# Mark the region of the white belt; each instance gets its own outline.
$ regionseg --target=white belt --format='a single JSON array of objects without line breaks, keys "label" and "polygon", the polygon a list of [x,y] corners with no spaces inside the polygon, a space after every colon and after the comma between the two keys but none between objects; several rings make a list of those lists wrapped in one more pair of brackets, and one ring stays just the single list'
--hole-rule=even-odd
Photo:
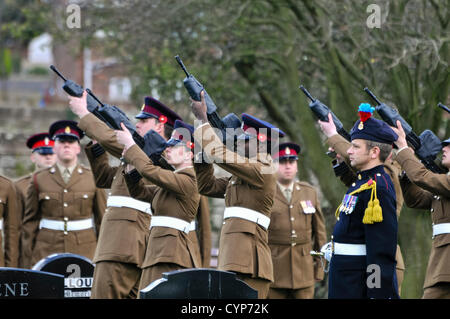
[{"label": "white belt", "polygon": [[69,221],[68,219],[63,221],[58,220],[44,219],[46,218],[40,220],[39,228],[44,228],[61,231],[76,231],[88,229],[94,227],[93,221],[92,218],[79,220]]},{"label": "white belt", "polygon": [[337,255],[347,255],[358,256],[362,256],[366,255],[366,245],[364,244],[345,244],[341,243],[333,242],[334,248],[334,254]]},{"label": "white belt", "polygon": [[263,227],[267,230],[269,226],[270,222],[270,218],[256,211],[247,208],[234,206],[232,207],[226,207],[224,213],[224,219],[230,218],[231,217],[235,217],[245,219],[253,222],[258,224]]},{"label": "white belt", "polygon": [[196,229],[196,224],[195,220],[191,222],[189,227],[189,231],[195,231]]},{"label": "white belt", "polygon": [[107,200],[107,207],[126,207],[138,210],[145,213],[152,215],[151,207],[150,203],[137,200],[133,198],[126,196],[110,196]]},{"label": "white belt", "polygon": [[443,223],[439,224],[436,224],[432,226],[433,230],[433,238],[438,235],[444,234],[446,233],[450,233],[450,223]]},{"label": "white belt", "polygon": [[0,230],[4,229],[3,228],[3,219],[0,219]]},{"label": "white belt", "polygon": [[155,227],[167,227],[176,229],[184,232],[188,234],[191,229],[191,223],[178,218],[165,216],[152,216],[150,227],[150,228]]}]

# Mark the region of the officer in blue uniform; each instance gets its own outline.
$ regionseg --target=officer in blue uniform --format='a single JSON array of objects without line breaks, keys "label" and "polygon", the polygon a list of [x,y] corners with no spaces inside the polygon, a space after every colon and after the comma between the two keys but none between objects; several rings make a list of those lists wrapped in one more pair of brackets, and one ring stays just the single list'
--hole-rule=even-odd
[{"label": "officer in blue uniform", "polygon": [[397,137],[393,130],[384,122],[371,117],[373,109],[368,103],[362,103],[359,108],[360,119],[355,124],[350,133],[352,146],[348,150],[351,164],[357,171],[357,180],[350,186],[336,212],[337,222],[334,228],[331,245],[332,255],[330,265],[328,298],[339,299],[355,298],[359,299],[372,298],[399,298],[395,271],[396,267],[397,226],[395,189],[389,175],[384,172],[383,163],[392,151],[392,146]]}]

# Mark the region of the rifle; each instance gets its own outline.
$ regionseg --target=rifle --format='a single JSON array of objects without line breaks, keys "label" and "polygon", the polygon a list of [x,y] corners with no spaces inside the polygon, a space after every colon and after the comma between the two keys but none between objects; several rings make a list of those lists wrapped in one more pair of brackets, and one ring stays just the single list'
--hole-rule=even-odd
[{"label": "rifle", "polygon": [[384,121],[391,126],[397,127],[396,121],[399,120],[406,134],[406,139],[412,146],[416,155],[427,168],[433,172],[438,173],[445,173],[442,167],[435,163],[436,156],[441,151],[441,141],[431,130],[424,130],[418,137],[411,127],[396,110],[383,103],[366,87],[364,91],[377,103],[376,110]]},{"label": "rifle", "polygon": [[[83,94],[84,88],[78,84],[71,80],[66,79],[58,70],[54,65],[50,65],[50,69],[56,73],[64,82],[62,87],[65,92],[71,96],[77,97],[81,97]],[[107,122],[98,112],[98,104],[94,98],[89,94],[87,97],[87,109],[96,116],[104,122],[107,123]]]},{"label": "rifle", "polygon": [[98,109],[98,111],[112,128],[117,130],[121,130],[120,122],[124,124],[132,135],[133,139],[136,143],[152,161],[156,165],[169,170],[174,170],[173,166],[167,163],[166,159],[162,155],[162,154],[166,147],[166,142],[163,137],[159,135],[156,131],[152,130],[146,133],[143,137],[137,133],[135,127],[123,111],[117,107],[102,103],[92,92],[89,88],[85,90],[101,105]]},{"label": "rifle", "polygon": [[448,112],[449,113],[450,113],[450,109],[446,106],[440,102],[438,103],[438,107],[439,107]]},{"label": "rifle", "polygon": [[[160,148],[154,149],[155,145],[162,145],[160,140],[156,140],[155,135],[146,135],[147,138],[140,136],[136,131],[135,127],[123,111],[116,106],[112,106],[101,102],[90,89],[86,89],[87,94],[87,109],[111,128],[115,130],[121,130],[120,122],[124,124],[132,135],[133,139],[140,148],[145,152],[147,156],[151,158],[155,165],[158,165],[166,169],[174,170],[175,169],[160,156],[162,152]],[[66,79],[58,70],[55,66],[51,65],[50,69],[54,71],[64,82],[63,88],[65,92],[74,97],[81,97],[83,94],[84,88],[73,81]],[[165,143],[164,139],[160,137]]]},{"label": "rifle", "polygon": [[376,110],[383,120],[388,124],[393,127],[397,127],[396,121],[399,120],[406,134],[407,141],[411,144],[413,148],[417,150],[421,147],[421,142],[418,136],[413,132],[412,128],[403,118],[398,112],[398,111],[381,102],[366,86],[363,90],[377,103]]},{"label": "rifle", "polygon": [[322,103],[317,99],[313,98],[306,88],[302,85],[298,86],[303,92],[311,101],[309,105],[310,109],[319,120],[326,122],[328,122],[328,114],[331,113],[333,121],[336,127],[338,133],[348,141],[352,141],[351,140],[350,134],[345,130],[341,121],[337,117],[326,105]]},{"label": "rifle", "polygon": [[216,106],[206,91],[203,86],[193,75],[188,72],[179,55],[174,57],[186,75],[186,78],[182,81],[191,98],[197,101],[201,101],[201,97],[200,94],[203,89],[204,93],[204,96],[207,108],[207,114],[208,120],[212,126],[221,130],[225,130],[225,126],[217,112],[217,108]]}]

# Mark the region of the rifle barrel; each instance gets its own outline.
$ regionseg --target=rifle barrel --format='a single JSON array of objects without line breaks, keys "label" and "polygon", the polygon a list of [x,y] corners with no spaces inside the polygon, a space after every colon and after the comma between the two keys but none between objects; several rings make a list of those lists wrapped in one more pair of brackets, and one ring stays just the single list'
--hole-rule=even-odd
[{"label": "rifle barrel", "polygon": [[57,69],[54,65],[50,65],[50,69],[53,71],[61,78],[66,82],[67,80]]},{"label": "rifle barrel", "polygon": [[179,55],[176,55],[175,58],[176,59],[178,63],[181,67],[185,73],[188,78],[189,76],[189,74]]},{"label": "rifle barrel", "polygon": [[449,113],[450,113],[450,109],[446,106],[440,102],[439,101],[438,106]]},{"label": "rifle barrel", "polygon": [[381,101],[379,101],[377,97],[366,87],[365,86],[364,90],[378,105],[382,104]]},{"label": "rifle barrel", "polygon": [[89,88],[86,88],[86,92],[92,97],[102,106],[104,106],[104,105],[94,94]]},{"label": "rifle barrel", "polygon": [[308,98],[314,103],[316,99],[314,99],[310,93],[308,91],[303,85],[300,85],[299,87]]}]

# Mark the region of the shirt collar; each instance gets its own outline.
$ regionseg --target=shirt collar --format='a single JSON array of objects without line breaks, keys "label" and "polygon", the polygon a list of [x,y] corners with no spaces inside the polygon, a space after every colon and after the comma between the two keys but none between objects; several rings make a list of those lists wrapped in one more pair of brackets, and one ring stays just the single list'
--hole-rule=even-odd
[{"label": "shirt collar", "polygon": [[284,193],[286,189],[289,189],[291,192],[292,194],[294,186],[294,182],[290,182],[292,183],[287,187],[286,187],[282,185],[277,181],[277,183],[283,193]]},{"label": "shirt collar", "polygon": [[77,165],[77,164],[74,165],[70,167],[66,167],[58,163],[56,163],[57,166],[62,176],[64,171],[66,168],[70,171],[69,172],[71,176],[74,170]]},{"label": "shirt collar", "polygon": [[182,170],[189,168],[193,168],[193,166],[188,166],[178,169],[174,170],[174,173],[176,173]]}]

